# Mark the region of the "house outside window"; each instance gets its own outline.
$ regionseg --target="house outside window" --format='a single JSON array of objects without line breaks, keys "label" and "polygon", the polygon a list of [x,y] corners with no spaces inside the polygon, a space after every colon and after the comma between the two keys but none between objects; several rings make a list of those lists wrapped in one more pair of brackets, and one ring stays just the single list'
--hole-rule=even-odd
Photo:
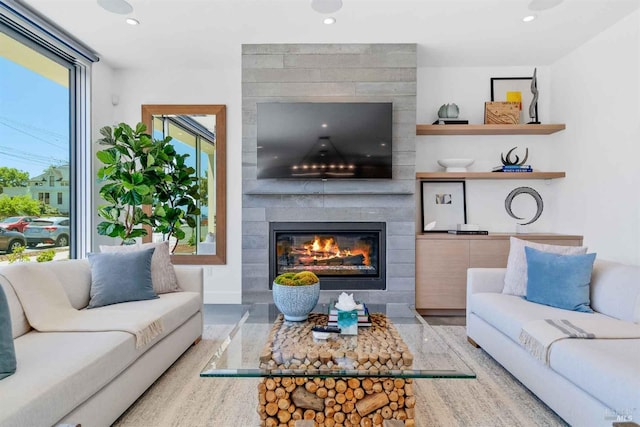
[{"label": "house outside window", "polygon": [[70,257],[82,256],[91,250],[91,235],[96,233],[90,229],[91,217],[90,206],[82,201],[89,200],[93,180],[90,175],[91,166],[89,116],[90,73],[91,63],[98,59],[92,51],[63,32],[33,11],[17,2],[0,0],[0,99],[0,169],[11,172],[12,180],[0,179],[0,197],[9,198],[9,202],[22,211],[15,214],[40,216],[67,216],[70,226],[70,244],[66,253]]}]

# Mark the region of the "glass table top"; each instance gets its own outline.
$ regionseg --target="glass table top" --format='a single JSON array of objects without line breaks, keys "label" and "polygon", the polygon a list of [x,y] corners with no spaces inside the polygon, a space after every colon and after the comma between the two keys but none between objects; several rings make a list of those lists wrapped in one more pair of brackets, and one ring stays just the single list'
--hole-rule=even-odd
[{"label": "glass table top", "polygon": [[248,306],[242,317],[222,343],[200,374],[201,377],[282,377],[286,376],[319,377],[386,377],[409,378],[475,378],[475,374],[443,340],[437,332],[408,304],[390,304],[368,305],[372,326],[358,328],[358,335],[331,334],[327,340],[314,339],[310,330],[313,326],[326,324],[329,304],[318,304],[306,322],[290,322],[284,320],[274,304],[260,303]]}]

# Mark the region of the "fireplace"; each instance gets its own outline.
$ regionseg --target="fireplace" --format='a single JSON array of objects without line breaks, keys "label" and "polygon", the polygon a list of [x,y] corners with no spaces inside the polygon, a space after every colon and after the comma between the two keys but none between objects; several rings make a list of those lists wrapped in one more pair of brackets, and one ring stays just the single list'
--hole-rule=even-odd
[{"label": "fireplace", "polygon": [[321,290],[380,290],[386,288],[386,224],[382,222],[271,222],[270,227],[269,252],[269,264],[270,286],[277,275],[288,272],[296,272],[306,270],[312,271],[320,278]]}]

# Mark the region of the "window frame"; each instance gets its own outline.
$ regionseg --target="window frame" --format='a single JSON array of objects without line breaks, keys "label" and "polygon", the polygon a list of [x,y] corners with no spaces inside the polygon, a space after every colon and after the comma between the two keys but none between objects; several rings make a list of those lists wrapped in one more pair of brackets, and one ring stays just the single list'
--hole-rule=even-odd
[{"label": "window frame", "polygon": [[85,258],[91,247],[93,234],[91,230],[93,206],[92,200],[91,157],[91,114],[90,110],[91,64],[100,60],[94,52],[59,27],[26,5],[15,2],[0,1],[0,31],[69,69],[69,110],[70,114],[69,127],[69,203],[70,235],[69,258]]}]

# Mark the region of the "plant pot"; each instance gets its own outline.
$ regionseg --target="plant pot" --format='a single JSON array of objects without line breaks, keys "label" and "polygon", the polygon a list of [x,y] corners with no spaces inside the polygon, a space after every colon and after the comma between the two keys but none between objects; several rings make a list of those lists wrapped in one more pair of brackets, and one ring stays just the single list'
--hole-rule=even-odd
[{"label": "plant pot", "polygon": [[274,282],[272,289],[274,302],[276,306],[284,315],[285,320],[292,321],[303,321],[307,319],[309,314],[316,305],[319,299],[320,287],[319,282],[312,285],[296,286],[292,286],[280,285]]}]

